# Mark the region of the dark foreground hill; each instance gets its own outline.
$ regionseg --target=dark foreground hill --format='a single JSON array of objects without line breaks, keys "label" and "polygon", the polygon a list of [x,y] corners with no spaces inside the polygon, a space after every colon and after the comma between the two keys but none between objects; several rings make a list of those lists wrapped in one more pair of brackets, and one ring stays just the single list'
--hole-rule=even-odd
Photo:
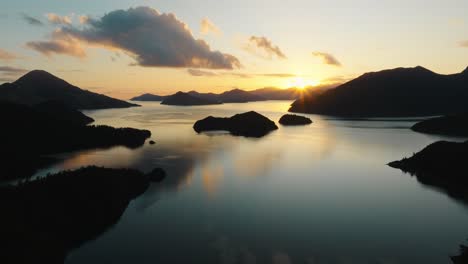
[{"label": "dark foreground hill", "polygon": [[167,105],[190,106],[197,105],[207,105],[222,104],[221,102],[204,98],[191,95],[192,94],[181,92],[177,92],[176,94],[166,97],[160,104]]},{"label": "dark foreground hill", "polygon": [[70,251],[95,238],[117,223],[131,201],[146,191],[152,179],[161,180],[165,175],[164,171],[158,168],[147,174],[131,169],[110,169],[95,167],[88,167],[73,171],[66,171],[40,179],[23,183],[16,186],[0,186],[0,210],[3,214],[0,218],[0,263],[12,263],[31,264],[35,263],[62,264]]},{"label": "dark foreground hill", "polygon": [[417,132],[431,134],[435,134],[451,136],[455,136],[468,137],[468,114],[459,114],[457,115],[452,115],[440,117],[433,118],[426,120],[420,122],[414,125],[411,129]]},{"label": "dark foreground hill", "polygon": [[250,137],[261,137],[278,128],[274,122],[270,120],[266,117],[254,111],[244,113],[235,115],[231,117],[227,118],[223,118],[210,116],[204,119],[197,121],[194,125],[194,130],[198,133],[206,131],[218,131],[220,130],[229,131],[232,135]]},{"label": "dark foreground hill", "polygon": [[400,68],[365,74],[334,89],[329,90],[318,96],[304,98],[294,102],[289,111],[307,113],[352,117],[385,117],[424,116],[450,114],[454,114],[468,111],[468,68],[460,74],[444,75],[438,74],[419,66],[414,68]]},{"label": "dark foreground hill", "polygon": [[33,105],[52,100],[61,102],[73,109],[95,109],[118,108],[125,108],[135,106],[139,106],[127,102],[81,89],[45,71],[39,70],[35,70],[26,74],[13,83],[7,83],[0,85],[0,100],[29,105]]},{"label": "dark foreground hill", "polygon": [[45,103],[35,106],[29,106],[7,102],[0,102],[0,122],[2,126],[0,133],[0,157],[0,164],[3,170],[0,176],[0,180],[29,176],[38,169],[56,160],[48,155],[59,153],[94,148],[105,148],[118,145],[134,148],[142,145],[151,135],[150,131],[130,128],[115,128],[107,126],[87,126],[93,120],[78,111],[55,102]]}]

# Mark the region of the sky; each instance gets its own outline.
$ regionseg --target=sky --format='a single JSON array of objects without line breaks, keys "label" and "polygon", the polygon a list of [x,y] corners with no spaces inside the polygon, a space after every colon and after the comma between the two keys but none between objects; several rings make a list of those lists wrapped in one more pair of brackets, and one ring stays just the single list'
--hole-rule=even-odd
[{"label": "sky", "polygon": [[43,69],[84,89],[124,99],[144,93],[169,94],[179,91],[221,92],[235,88],[250,90],[263,87],[318,86],[343,82],[367,72],[400,67],[412,67],[420,65],[438,73],[445,74],[460,72],[468,66],[468,1],[464,0],[352,0],[291,0],[287,1],[239,0],[233,1],[203,0],[69,0],[65,1],[51,0],[32,1],[20,0],[0,0],[0,83],[13,81],[29,70]]}]

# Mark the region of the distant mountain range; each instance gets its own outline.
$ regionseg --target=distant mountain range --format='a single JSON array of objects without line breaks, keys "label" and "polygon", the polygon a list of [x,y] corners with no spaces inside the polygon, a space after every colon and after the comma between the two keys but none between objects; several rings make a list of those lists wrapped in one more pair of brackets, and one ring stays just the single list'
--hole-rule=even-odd
[{"label": "distant mountain range", "polygon": [[422,116],[460,113],[468,111],[468,68],[459,74],[444,75],[438,74],[419,66],[414,68],[400,68],[368,73],[317,96],[306,96],[295,101],[289,111],[294,112],[320,114],[349,117]]},{"label": "distant mountain range", "polygon": [[[173,95],[165,96],[156,95],[148,93],[129,99],[133,101],[163,101],[163,104],[173,104],[165,99],[179,97],[180,100],[183,93],[185,99],[196,102],[196,105],[200,105],[202,101],[194,99],[186,95],[206,100],[206,104],[225,103],[242,103],[258,101],[273,100],[295,100],[305,93],[312,94],[318,94],[327,89],[321,88],[316,88],[312,87],[304,89],[292,88],[284,89],[272,87],[257,89],[258,90],[247,91],[239,89],[235,89],[218,94],[214,93],[202,93],[195,91],[190,91],[186,93],[180,92]],[[176,102],[180,105],[190,105],[188,101],[183,103],[179,100]]]},{"label": "distant mountain range", "polygon": [[74,109],[94,109],[117,108],[126,108],[138,105],[106,96],[81,89],[45,71],[39,70],[35,70],[26,74],[13,83],[7,83],[0,85],[0,100],[29,105],[33,105],[53,100],[60,102]]},{"label": "distant mountain range", "polygon": [[199,105],[208,105],[221,104],[221,102],[212,100],[197,96],[192,95],[188,93],[181,92],[177,92],[176,94],[169,96],[165,97],[161,104],[166,105],[178,105],[182,106]]}]

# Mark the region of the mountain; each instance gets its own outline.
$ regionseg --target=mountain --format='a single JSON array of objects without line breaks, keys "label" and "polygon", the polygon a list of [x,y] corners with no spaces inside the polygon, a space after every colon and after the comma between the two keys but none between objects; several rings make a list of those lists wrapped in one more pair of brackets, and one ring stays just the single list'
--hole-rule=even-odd
[{"label": "mountain", "polygon": [[65,81],[45,71],[39,70],[35,70],[26,74],[13,83],[6,83],[0,86],[0,100],[29,105],[33,105],[52,100],[61,102],[74,109],[95,109],[118,108],[125,108],[139,105],[129,103],[103,95],[84,90],[72,85]]},{"label": "mountain", "polygon": [[433,118],[428,119],[417,123],[411,128],[414,131],[422,133],[443,135],[450,136],[455,136],[468,137],[468,114],[464,113],[462,114],[452,115]]},{"label": "mountain", "polygon": [[5,172],[0,175],[0,180],[30,176],[39,168],[46,166],[57,160],[49,155],[87,149],[106,148],[114,146],[125,146],[131,148],[135,148],[142,145],[151,135],[151,131],[128,128],[115,128],[107,126],[87,126],[93,120],[80,112],[57,102],[46,102],[33,106],[29,106],[10,102],[0,101],[0,122],[3,126],[0,130],[0,154],[2,158],[1,165]]},{"label": "mountain", "polygon": [[264,88],[257,89],[255,90],[249,91],[250,93],[268,100],[292,100],[296,99],[300,96],[300,92],[299,89],[295,88],[290,88],[284,89],[273,87],[266,87]]},{"label": "mountain", "polygon": [[459,74],[443,75],[435,73],[419,66],[414,68],[400,68],[368,73],[328,91],[320,95],[307,97],[298,100],[293,103],[289,111],[307,113],[352,117],[386,117],[423,116],[449,114],[467,112],[468,108],[468,69]]},{"label": "mountain", "polygon": [[211,93],[200,93],[196,91],[189,91],[188,94],[201,98],[214,101],[220,101],[219,94]]},{"label": "mountain", "polygon": [[134,97],[129,100],[134,101],[163,101],[166,96],[161,96],[148,93],[135,97]]},{"label": "mountain", "polygon": [[220,94],[219,97],[220,101],[221,101],[225,103],[241,103],[255,101],[262,101],[266,100],[266,99],[258,95],[253,94],[247,91],[246,91],[239,89],[232,89],[234,90],[227,91]]},{"label": "mountain", "polygon": [[194,96],[187,93],[181,92],[177,92],[176,94],[166,97],[161,103],[161,104],[166,105],[176,105],[183,106],[202,105],[208,105],[221,104],[221,102],[202,98],[200,97]]}]

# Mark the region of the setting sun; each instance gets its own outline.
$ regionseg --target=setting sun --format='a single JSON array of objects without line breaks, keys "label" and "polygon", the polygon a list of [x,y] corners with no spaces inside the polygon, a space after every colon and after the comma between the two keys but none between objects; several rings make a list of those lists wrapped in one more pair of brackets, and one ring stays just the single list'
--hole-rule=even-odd
[{"label": "setting sun", "polygon": [[287,86],[290,87],[295,87],[301,89],[312,86],[316,86],[320,84],[320,82],[316,80],[305,79],[301,77],[297,77],[288,81]]}]

